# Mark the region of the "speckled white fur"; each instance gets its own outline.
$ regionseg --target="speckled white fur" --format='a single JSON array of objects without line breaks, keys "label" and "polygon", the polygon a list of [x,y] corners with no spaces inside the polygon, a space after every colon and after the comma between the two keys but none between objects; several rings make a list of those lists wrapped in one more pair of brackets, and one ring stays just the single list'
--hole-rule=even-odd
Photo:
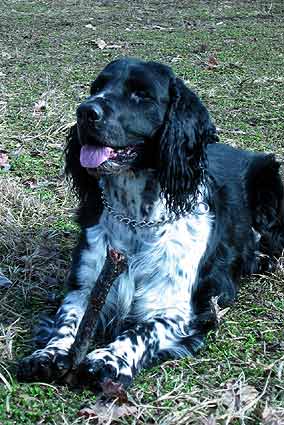
[{"label": "speckled white fur", "polygon": [[[87,241],[90,248],[81,256],[80,281],[94,280],[102,266],[101,253],[105,253],[108,245],[124,253],[128,259],[128,271],[121,275],[114,284],[107,299],[107,302],[103,309],[104,324],[130,319],[134,322],[146,321],[156,317],[181,317],[188,322],[191,314],[190,304],[192,288],[195,282],[199,263],[206,249],[208,239],[210,234],[212,219],[210,212],[200,213],[198,206],[193,213],[180,219],[156,228],[131,229],[128,225],[121,223],[106,211],[102,215],[99,224],[87,230]],[[121,184],[128,199],[124,199],[125,211],[118,200],[109,193],[107,195],[119,212],[139,219],[143,219],[139,213],[142,199],[141,192],[145,186],[144,175],[139,181],[127,180],[122,177],[116,177],[116,184],[112,181],[111,190],[115,191]],[[166,213],[162,200],[158,197],[150,219],[158,219]],[[131,181],[135,186],[135,193],[131,187]],[[94,270],[95,261],[97,265]]]},{"label": "speckled white fur", "polygon": [[[57,330],[55,335],[38,355],[45,355],[62,351],[68,352],[73,342],[81,319],[86,308],[90,292],[103,266],[108,245],[125,254],[128,261],[128,270],[117,278],[111,289],[101,313],[98,326],[100,332],[111,329],[111,333],[118,336],[112,343],[102,349],[91,352],[87,357],[90,364],[90,373],[96,369],[98,363],[106,356],[108,365],[113,367],[116,374],[131,378],[133,370],[139,370],[146,351],[148,360],[154,359],[157,354],[164,351],[171,352],[176,356],[190,354],[187,347],[179,342],[184,338],[192,335],[188,325],[193,318],[191,303],[192,290],[197,279],[199,263],[206,250],[211,230],[213,218],[204,206],[205,193],[201,186],[199,199],[195,210],[190,214],[172,222],[151,228],[133,228],[121,222],[106,210],[103,211],[98,224],[86,230],[85,248],[81,250],[77,273],[78,289],[69,293],[57,314]],[[105,196],[111,204],[119,213],[137,220],[158,220],[168,218],[164,202],[160,195],[160,189],[152,174],[141,173],[141,176],[109,176],[103,181]],[[122,325],[126,322],[132,323],[139,327],[134,344],[133,340],[133,329],[120,335]]]}]

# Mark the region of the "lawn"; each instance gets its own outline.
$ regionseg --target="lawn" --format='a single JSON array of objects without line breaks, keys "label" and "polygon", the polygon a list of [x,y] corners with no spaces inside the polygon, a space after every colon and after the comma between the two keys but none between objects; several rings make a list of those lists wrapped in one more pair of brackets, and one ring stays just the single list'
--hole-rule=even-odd
[{"label": "lawn", "polygon": [[[73,424],[88,423],[88,419],[77,416],[80,409],[95,402],[95,396],[89,391],[80,392],[52,384],[18,384],[14,374],[18,359],[32,351],[32,330],[42,312],[55,313],[62,298],[71,251],[77,236],[77,229],[72,220],[76,203],[68,188],[63,175],[63,151],[66,133],[74,121],[76,105],[87,95],[90,82],[101,68],[111,60],[125,55],[160,61],[171,66],[202,99],[214,117],[222,142],[256,151],[275,152],[280,162],[284,157],[284,37],[283,33],[284,5],[282,0],[269,1],[125,0],[2,0],[0,21],[1,31],[0,76],[0,156],[4,165],[0,169],[0,267],[12,283],[11,287],[0,289],[0,424]],[[136,413],[118,419],[116,423],[177,425],[200,424],[255,424],[284,425],[284,258],[274,273],[243,281],[236,304],[219,313],[221,325],[216,333],[208,336],[208,346],[197,357],[168,362],[140,374],[129,391],[129,403]]]}]

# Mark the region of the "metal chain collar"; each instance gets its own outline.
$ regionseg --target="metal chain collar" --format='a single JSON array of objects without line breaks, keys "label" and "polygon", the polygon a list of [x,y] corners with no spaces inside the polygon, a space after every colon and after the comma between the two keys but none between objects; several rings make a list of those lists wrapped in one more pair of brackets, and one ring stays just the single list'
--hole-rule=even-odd
[{"label": "metal chain collar", "polygon": [[[134,228],[149,228],[158,227],[165,224],[171,223],[180,218],[180,216],[174,217],[173,216],[168,218],[154,221],[152,220],[145,220],[139,221],[126,216],[117,212],[109,203],[105,198],[103,191],[102,194],[102,202],[103,204],[111,215],[120,222],[130,226]],[[209,205],[203,202],[199,202],[198,206],[204,206],[204,211],[198,214],[204,214],[209,211]],[[187,213],[189,214],[192,212],[190,211]]]}]

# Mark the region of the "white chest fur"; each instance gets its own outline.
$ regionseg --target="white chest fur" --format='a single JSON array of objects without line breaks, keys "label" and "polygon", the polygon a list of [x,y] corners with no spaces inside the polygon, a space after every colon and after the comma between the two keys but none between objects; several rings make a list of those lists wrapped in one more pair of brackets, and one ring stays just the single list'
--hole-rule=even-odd
[{"label": "white chest fur", "polygon": [[[211,229],[212,216],[209,212],[202,213],[197,207],[197,211],[170,224],[166,224],[157,228],[147,229],[133,229],[127,225],[120,222],[106,211],[101,215],[100,224],[88,229],[87,236],[90,250],[103,249],[105,253],[107,244],[121,251],[128,257],[128,271],[119,277],[112,288],[103,311],[103,319],[106,323],[128,319],[138,321],[149,320],[155,316],[180,317],[191,319],[191,299],[192,289],[197,277],[199,263],[206,249]],[[165,212],[162,202],[153,196],[152,203],[148,208],[152,213],[150,219],[159,219]],[[136,211],[135,218],[141,218],[141,194],[137,193],[132,196],[136,202],[132,199],[124,200],[124,204],[128,202],[132,209],[132,213]],[[125,207],[124,213],[129,213]]]}]

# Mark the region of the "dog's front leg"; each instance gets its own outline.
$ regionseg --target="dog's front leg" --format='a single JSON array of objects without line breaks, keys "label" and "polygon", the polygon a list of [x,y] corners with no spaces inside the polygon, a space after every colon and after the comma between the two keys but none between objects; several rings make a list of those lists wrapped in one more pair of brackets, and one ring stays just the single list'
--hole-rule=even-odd
[{"label": "dog's front leg", "polygon": [[51,332],[51,337],[44,348],[36,350],[29,356],[20,361],[18,368],[18,379],[26,381],[42,379],[49,380],[60,378],[71,365],[69,363],[69,350],[74,341],[79,325],[87,306],[90,293],[104,264],[106,247],[104,238],[92,237],[92,232],[87,230],[82,236],[80,242],[74,252],[71,272],[67,282],[70,289],[56,315],[52,331]]},{"label": "dog's front leg", "polygon": [[120,383],[125,387],[129,385],[135,376],[141,369],[150,365],[157,360],[172,357],[176,358],[191,354],[190,341],[196,346],[203,343],[201,338],[199,341],[199,335],[190,335],[186,334],[185,323],[180,319],[177,320],[164,317],[154,319],[150,321],[142,323],[131,329],[125,332],[112,343],[104,348],[95,350],[87,355],[86,359],[81,364],[78,371],[79,381],[98,390],[101,384],[107,379]]}]

